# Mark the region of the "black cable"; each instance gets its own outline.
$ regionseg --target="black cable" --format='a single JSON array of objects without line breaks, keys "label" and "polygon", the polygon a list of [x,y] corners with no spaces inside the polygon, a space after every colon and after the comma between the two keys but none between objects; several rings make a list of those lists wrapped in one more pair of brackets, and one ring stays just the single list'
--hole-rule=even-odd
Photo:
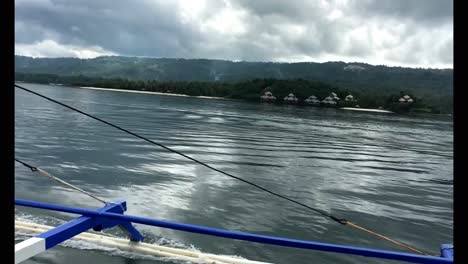
[{"label": "black cable", "polygon": [[[37,172],[60,183],[68,187],[85,194],[107,205],[110,204],[110,203],[99,197],[95,195],[83,190],[78,187],[50,174],[47,172],[38,168],[28,164],[16,158],[15,157],[15,161],[16,161],[27,167],[33,171],[33,172]],[[125,211],[122,205],[119,206],[122,208],[122,211]]]},{"label": "black cable", "polygon": [[94,116],[55,100],[50,98],[46,96],[33,91],[15,84],[15,87],[36,95],[50,101],[63,106],[77,112],[96,120],[141,139],[146,141],[150,143],[161,147],[171,152],[175,153],[195,162],[208,168],[215,171],[227,176],[238,180],[248,184],[273,195],[284,199],[309,209],[316,212],[341,224],[346,225],[347,220],[338,218],[319,209],[314,208],[309,206],[305,204],[282,195],[269,190],[256,184],[241,178],[215,168],[203,162],[197,160],[180,152],[153,141],[130,131]]},{"label": "black cable", "polygon": [[37,168],[26,163],[15,158],[15,162],[16,161],[27,167],[33,171],[33,172],[37,171]]}]

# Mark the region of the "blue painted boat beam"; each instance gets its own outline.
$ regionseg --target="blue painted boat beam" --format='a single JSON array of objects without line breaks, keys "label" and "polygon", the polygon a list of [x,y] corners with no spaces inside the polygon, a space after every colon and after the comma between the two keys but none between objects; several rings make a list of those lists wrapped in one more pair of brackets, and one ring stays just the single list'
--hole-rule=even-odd
[{"label": "blue painted boat beam", "polygon": [[[116,226],[122,231],[129,237],[131,241],[143,241],[144,237],[141,234],[130,222],[126,221],[116,221],[107,219],[107,220],[98,225],[92,228],[96,231],[102,231],[103,229],[110,228]],[[116,213],[123,214],[127,209],[126,205],[126,201],[122,201],[118,201],[111,204],[112,205],[116,205],[119,207],[112,206],[107,209],[102,208],[97,211],[103,211]]]},{"label": "blue painted boat beam", "polygon": [[452,259],[453,259],[454,249],[453,244],[442,244],[441,247],[441,256],[445,258]]},{"label": "blue painted boat beam", "polygon": [[453,263],[453,259],[390,251],[348,246],[284,238],[233,231],[212,228],[194,225],[177,223],[135,216],[89,210],[80,208],[64,206],[20,199],[15,199],[16,205],[77,214],[90,217],[103,218],[125,222],[130,222],[190,232],[233,239],[248,241],[266,244],[304,249],[308,249],[348,254],[385,259],[404,261],[408,262],[428,264]]},{"label": "blue painted boat beam", "polygon": [[[80,217],[40,234],[36,237],[45,239],[45,243],[46,249],[51,248],[60,243],[92,228],[96,230],[97,229],[110,228],[117,225],[120,225],[120,221],[114,221],[106,218],[91,216],[82,216]],[[122,214],[126,208],[126,203],[124,200],[108,205],[95,211],[97,213],[111,213]],[[126,220],[125,225],[134,229],[127,232],[130,234],[136,232],[135,236],[131,236],[132,240],[142,241],[142,235]]]}]

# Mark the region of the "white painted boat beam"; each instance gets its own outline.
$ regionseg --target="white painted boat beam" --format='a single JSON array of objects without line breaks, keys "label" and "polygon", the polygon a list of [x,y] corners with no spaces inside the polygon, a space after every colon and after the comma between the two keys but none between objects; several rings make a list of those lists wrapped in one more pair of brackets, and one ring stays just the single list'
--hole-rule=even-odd
[{"label": "white painted boat beam", "polygon": [[43,238],[33,237],[21,242],[17,244],[15,244],[15,264],[19,263],[36,255],[42,252],[46,251],[46,246],[45,239]]}]

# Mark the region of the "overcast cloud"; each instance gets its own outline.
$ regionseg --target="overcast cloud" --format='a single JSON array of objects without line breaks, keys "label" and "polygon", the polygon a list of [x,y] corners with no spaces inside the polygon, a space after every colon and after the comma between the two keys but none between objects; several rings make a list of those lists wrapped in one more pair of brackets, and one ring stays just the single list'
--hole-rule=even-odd
[{"label": "overcast cloud", "polygon": [[416,67],[453,68],[453,4],[451,0],[337,0],[333,1],[313,0],[144,0],[137,1],[117,0],[112,1],[94,0],[15,0],[15,53],[35,57],[71,57],[90,58],[102,55],[113,55],[182,58],[203,58],[254,61],[277,61],[286,62],[309,61],[320,62],[329,61],[364,62],[368,63]]}]

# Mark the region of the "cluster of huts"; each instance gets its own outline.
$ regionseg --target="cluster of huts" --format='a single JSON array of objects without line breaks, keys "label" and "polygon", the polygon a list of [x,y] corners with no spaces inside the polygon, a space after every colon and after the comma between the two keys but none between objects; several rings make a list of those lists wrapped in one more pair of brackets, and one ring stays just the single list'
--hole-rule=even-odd
[{"label": "cluster of huts", "polygon": [[[307,105],[332,107],[340,105],[344,105],[358,108],[361,107],[357,104],[357,100],[350,94],[345,97],[343,102],[333,91],[330,95],[321,100],[317,96],[311,95],[302,102]],[[262,102],[272,103],[277,101],[277,98],[270,91],[266,91],[260,98]],[[287,104],[298,104],[299,100],[293,93],[289,93],[288,95],[283,98],[283,102]],[[399,98],[398,103],[405,105],[408,105],[414,102],[414,99],[407,95],[405,95]],[[381,106],[379,109],[383,109]]]},{"label": "cluster of huts", "polygon": [[[332,92],[331,94],[322,100],[321,100],[316,96],[312,95],[307,98],[303,102],[308,105],[323,106],[336,106],[340,103],[340,99],[336,93]],[[266,91],[260,98],[262,102],[276,102],[277,98],[269,91]],[[289,104],[297,104],[299,101],[297,97],[293,93],[289,93],[288,95],[283,98],[283,102]],[[352,105],[357,102],[352,95],[347,95],[344,100],[346,104]],[[355,107],[359,107],[359,105],[354,105]]]}]

